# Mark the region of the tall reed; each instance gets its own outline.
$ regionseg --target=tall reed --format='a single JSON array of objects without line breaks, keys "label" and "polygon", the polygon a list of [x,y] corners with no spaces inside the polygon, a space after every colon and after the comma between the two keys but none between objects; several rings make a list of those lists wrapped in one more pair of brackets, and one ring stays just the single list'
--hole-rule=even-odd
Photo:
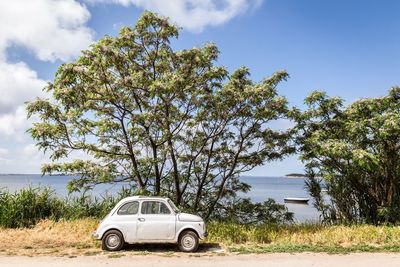
[{"label": "tall reed", "polygon": [[12,193],[4,189],[0,190],[0,227],[7,228],[29,227],[33,226],[39,221],[43,219],[59,220],[60,219],[75,219],[91,217],[96,218],[102,218],[111,210],[120,199],[132,193],[123,189],[120,193],[115,196],[105,197],[94,197],[86,195],[72,196],[65,198],[58,197],[53,190],[47,187],[40,187],[36,188],[28,187]]},{"label": "tall reed", "polygon": [[0,226],[13,228],[18,227],[25,227],[34,225],[41,219],[47,218],[58,219],[61,217],[64,204],[61,200],[54,196],[53,192],[48,188],[33,188],[29,187],[14,193],[4,190],[0,191]]}]

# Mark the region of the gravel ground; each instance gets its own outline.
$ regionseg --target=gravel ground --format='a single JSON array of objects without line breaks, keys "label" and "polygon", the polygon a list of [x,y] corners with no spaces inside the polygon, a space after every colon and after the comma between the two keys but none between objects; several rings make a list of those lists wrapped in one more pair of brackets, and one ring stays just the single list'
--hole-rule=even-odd
[{"label": "gravel ground", "polygon": [[18,266],[41,267],[45,266],[60,267],[90,267],[113,266],[123,267],[129,266],[186,267],[214,266],[241,267],[248,266],[255,267],[259,266],[290,267],[304,267],[308,266],[329,267],[336,267],[340,266],[353,267],[375,267],[391,267],[400,266],[400,253],[368,253],[342,254],[336,254],[332,255],[320,253],[307,253],[291,254],[284,253],[280,254],[258,254],[236,255],[214,256],[200,256],[192,255],[174,256],[144,255],[131,255],[115,258],[110,255],[80,256],[75,258],[39,256],[35,257],[13,256],[0,256],[0,266]]}]

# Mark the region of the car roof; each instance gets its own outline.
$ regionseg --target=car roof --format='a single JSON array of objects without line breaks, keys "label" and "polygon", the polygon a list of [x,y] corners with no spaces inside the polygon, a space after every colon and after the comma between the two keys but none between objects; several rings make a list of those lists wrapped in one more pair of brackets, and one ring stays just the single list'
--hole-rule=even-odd
[{"label": "car roof", "polygon": [[123,198],[121,201],[139,200],[144,200],[142,199],[151,200],[165,200],[169,199],[165,197],[149,196],[143,196],[139,195],[137,196],[131,196]]}]

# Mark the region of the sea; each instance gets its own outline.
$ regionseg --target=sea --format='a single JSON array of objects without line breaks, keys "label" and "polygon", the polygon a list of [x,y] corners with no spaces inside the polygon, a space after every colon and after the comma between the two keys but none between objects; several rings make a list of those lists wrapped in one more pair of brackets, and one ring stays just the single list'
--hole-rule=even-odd
[{"label": "sea", "polygon": [[[319,220],[319,212],[313,207],[311,198],[305,188],[305,179],[301,178],[244,176],[239,178],[251,186],[251,190],[247,193],[240,196],[248,197],[255,202],[262,202],[269,198],[273,199],[277,202],[285,205],[289,211],[294,212],[294,218],[296,222],[315,222]],[[6,189],[12,192],[30,186],[45,186],[51,187],[59,197],[66,197],[68,193],[66,186],[71,177],[69,176],[45,176],[34,174],[9,174],[7,175],[0,175],[0,189]],[[99,185],[90,193],[94,196],[103,196],[115,194],[121,187],[120,183],[112,185]],[[284,203],[284,197],[293,197],[310,198],[309,204],[300,204]]]}]

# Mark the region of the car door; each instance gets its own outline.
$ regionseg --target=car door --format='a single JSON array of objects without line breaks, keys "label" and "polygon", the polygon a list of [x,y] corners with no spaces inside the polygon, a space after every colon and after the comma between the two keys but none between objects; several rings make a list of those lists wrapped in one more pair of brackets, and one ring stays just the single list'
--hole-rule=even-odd
[{"label": "car door", "polygon": [[147,240],[173,240],[175,237],[175,229],[176,217],[165,202],[156,200],[146,200],[141,202],[141,206],[138,218],[137,229],[137,238],[142,241]]},{"label": "car door", "polygon": [[130,202],[123,203],[118,209],[113,217],[114,222],[122,232],[124,236],[125,241],[128,243],[134,243],[136,236],[137,224],[138,220],[139,202],[137,201],[128,201]]}]

